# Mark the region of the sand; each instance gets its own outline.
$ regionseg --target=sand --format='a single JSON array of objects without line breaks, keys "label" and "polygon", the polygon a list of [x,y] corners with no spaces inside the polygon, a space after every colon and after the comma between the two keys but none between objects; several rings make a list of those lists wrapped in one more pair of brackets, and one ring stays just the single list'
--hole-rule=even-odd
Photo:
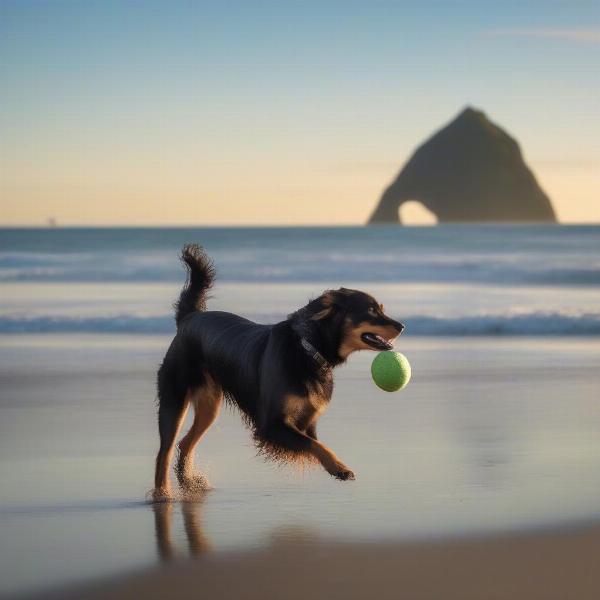
[{"label": "sand", "polygon": [[277,598],[292,600],[303,598],[354,599],[375,597],[379,600],[391,598],[462,600],[472,599],[597,599],[600,595],[600,525],[574,529],[399,544],[382,544],[318,543],[307,541],[294,544],[275,542],[264,550],[223,555],[207,555],[140,571],[130,575],[39,596],[48,600],[56,598],[68,599],[183,598],[193,597],[250,600]]},{"label": "sand", "polygon": [[[202,503],[177,503],[158,518],[143,498],[151,483],[157,441],[154,396],[155,369],[169,340],[165,338],[103,336],[15,339],[0,346],[0,595],[36,593],[104,581],[69,597],[124,597],[123,586],[141,587],[132,597],[165,597],[164,590],[202,589],[217,597],[245,597],[230,586],[242,585],[247,595],[265,588],[280,590],[265,597],[286,597],[319,589],[321,597],[363,595],[367,586],[381,588],[380,595],[407,588],[406,597],[463,597],[495,597],[482,591],[488,585],[508,596],[512,585],[525,598],[536,597],[529,587],[537,586],[540,597],[582,598],[580,587],[588,584],[598,552],[597,533],[555,531],[568,523],[598,522],[600,412],[598,405],[600,345],[597,340],[518,339],[405,339],[402,350],[416,366],[410,386],[396,395],[378,391],[368,376],[371,356],[358,355],[338,372],[334,401],[320,423],[320,435],[357,473],[356,481],[342,484],[318,469],[299,471],[259,460],[237,413],[226,410],[199,447],[196,461],[215,487]],[[157,554],[184,556],[189,546],[204,556],[192,565],[181,562],[156,570]],[[535,530],[555,532],[498,539],[498,532]],[[443,543],[406,542],[434,538],[449,540]]]}]

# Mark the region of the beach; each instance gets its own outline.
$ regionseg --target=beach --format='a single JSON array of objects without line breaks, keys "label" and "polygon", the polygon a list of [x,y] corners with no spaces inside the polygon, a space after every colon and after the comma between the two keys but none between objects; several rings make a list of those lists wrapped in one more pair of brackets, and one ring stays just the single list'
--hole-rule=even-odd
[{"label": "beach", "polygon": [[188,598],[241,600],[600,600],[600,84],[600,2],[253,2],[0,0],[1,163],[0,172],[0,600],[110,600]]},{"label": "beach", "polygon": [[[517,597],[562,597],[568,583],[576,598],[599,586],[587,569],[597,552],[600,484],[600,405],[599,293],[594,252],[600,228],[438,228],[434,230],[173,230],[106,230],[5,234],[0,237],[0,462],[0,594],[7,597],[53,594],[92,598],[108,589],[117,598],[125,589],[149,596],[173,585],[184,596],[202,579],[216,597],[242,582],[246,594],[257,593],[271,582],[274,591],[296,576],[293,594],[309,588],[359,598],[379,580],[382,597],[405,584],[408,597],[470,597]],[[377,389],[370,377],[371,352],[358,353],[336,371],[333,401],[319,423],[319,435],[357,475],[356,482],[338,482],[319,469],[283,466],[258,458],[249,434],[234,409],[225,409],[198,447],[196,463],[215,489],[194,501],[157,505],[148,502],[157,447],[155,375],[174,330],[171,305],[184,279],[176,255],[182,241],[205,241],[220,273],[209,307],[235,312],[262,323],[275,322],[324,289],[342,284],[371,292],[408,328],[395,347],[410,359],[414,376],[406,389],[392,395]]]},{"label": "beach", "polygon": [[[600,344],[595,340],[543,338],[405,338],[399,345],[413,363],[413,382],[398,395],[376,390],[368,374],[371,354],[361,352],[338,371],[332,404],[320,422],[319,435],[357,472],[356,482],[337,482],[319,469],[298,470],[258,459],[248,433],[235,411],[226,409],[198,448],[197,463],[215,488],[199,502],[169,504],[166,512],[145,500],[151,484],[157,441],[154,399],[154,371],[169,340],[166,336],[69,335],[65,336],[4,336],[0,343],[3,418],[0,423],[2,494],[0,552],[3,558],[0,576],[4,594],[43,591],[147,569],[165,559],[189,556],[191,522],[195,547],[216,561],[268,548],[274,538],[291,547],[311,539],[345,546],[352,553],[353,544],[399,545],[398,553],[409,543],[498,535],[592,523],[599,518],[600,458],[597,449],[600,415],[598,404]],[[32,375],[27,365],[31,360],[38,366]]]},{"label": "beach", "polygon": [[263,598],[284,598],[292,600],[314,597],[357,600],[375,595],[382,600],[399,598],[465,600],[526,598],[532,600],[597,599],[600,588],[598,557],[600,550],[600,529],[587,527],[582,529],[444,541],[397,544],[280,543],[276,541],[264,550],[176,562],[164,567],[142,570],[130,575],[31,598],[87,599],[170,598],[206,597],[257,600]]}]

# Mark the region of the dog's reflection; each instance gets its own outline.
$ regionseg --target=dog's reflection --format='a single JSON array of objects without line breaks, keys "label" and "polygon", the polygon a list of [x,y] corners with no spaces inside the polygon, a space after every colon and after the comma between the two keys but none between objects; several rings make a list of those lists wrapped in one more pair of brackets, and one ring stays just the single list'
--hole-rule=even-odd
[{"label": "dog's reflection", "polygon": [[202,501],[196,502],[185,502],[178,504],[170,503],[156,503],[152,505],[154,513],[156,538],[158,554],[162,561],[169,561],[177,556],[177,549],[173,542],[172,528],[174,507],[180,506],[183,517],[184,527],[190,555],[194,557],[198,557],[211,550],[211,545],[202,528]]}]

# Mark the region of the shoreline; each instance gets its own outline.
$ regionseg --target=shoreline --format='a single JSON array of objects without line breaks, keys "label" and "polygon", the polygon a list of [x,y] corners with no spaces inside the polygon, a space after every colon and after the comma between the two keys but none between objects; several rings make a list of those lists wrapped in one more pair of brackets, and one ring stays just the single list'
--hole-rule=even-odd
[{"label": "shoreline", "polygon": [[376,594],[379,600],[403,597],[414,599],[437,599],[526,598],[530,600],[576,598],[580,600],[597,598],[600,593],[600,570],[597,565],[600,552],[600,522],[592,525],[431,540],[400,542],[338,542],[303,539],[292,542],[273,538],[265,549],[210,554],[169,562],[119,576],[20,597],[41,600],[110,598],[116,600],[134,597],[156,598],[185,597],[200,593],[211,598],[230,598],[254,600],[272,597],[293,600],[310,596],[353,600]]},{"label": "shoreline", "polygon": [[[2,346],[3,416],[0,420],[2,504],[12,510],[1,512],[0,596],[44,598],[159,597],[211,594],[217,597],[256,598],[287,597],[298,588],[305,595],[348,598],[387,594],[391,597],[450,599],[464,597],[473,586],[473,598],[548,598],[548,590],[561,590],[561,598],[600,597],[600,581],[588,578],[600,549],[599,475],[598,342],[569,339],[406,339],[405,353],[418,368],[409,387],[396,397],[377,390],[368,376],[371,354],[358,355],[336,377],[335,397],[321,423],[320,437],[342,456],[359,475],[353,484],[342,485],[320,470],[279,469],[258,459],[238,414],[226,410],[199,447],[197,465],[216,488],[202,503],[173,503],[170,515],[158,515],[145,503],[129,505],[149,490],[157,441],[154,396],[155,369],[164,351],[165,337],[35,336]],[[158,569],[159,555],[178,558]],[[181,560],[189,551],[202,556],[196,561]],[[230,588],[239,571],[242,591]],[[594,595],[578,587],[586,580]],[[487,581],[477,581],[477,572],[487,573]],[[440,580],[434,590],[422,586]],[[569,585],[553,580],[561,574]]]}]

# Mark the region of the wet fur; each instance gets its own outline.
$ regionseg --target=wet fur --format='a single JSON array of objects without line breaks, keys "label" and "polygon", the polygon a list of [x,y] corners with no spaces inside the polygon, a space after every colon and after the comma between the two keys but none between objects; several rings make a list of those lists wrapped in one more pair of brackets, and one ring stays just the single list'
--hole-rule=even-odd
[{"label": "wet fur", "polygon": [[[182,260],[188,269],[188,280],[176,305],[177,332],[158,371],[159,431],[161,442],[156,464],[155,498],[169,494],[168,469],[175,439],[189,404],[194,406],[196,417],[192,430],[180,443],[180,455],[177,470],[182,487],[194,479],[189,472],[194,447],[216,416],[222,399],[239,408],[254,437],[259,452],[267,457],[285,461],[304,460],[320,462],[332,475],[340,479],[350,479],[355,475],[325,446],[317,440],[317,419],[329,403],[333,389],[332,368],[343,362],[352,351],[369,347],[360,341],[359,332],[369,328],[393,338],[402,331],[402,325],[383,314],[382,307],[369,295],[353,290],[329,290],[289,316],[285,321],[272,325],[258,324],[235,314],[218,311],[206,311],[206,296],[214,281],[215,272],[211,262],[199,246],[184,247]],[[330,364],[329,368],[322,369],[300,344],[301,337],[308,340]]]}]

